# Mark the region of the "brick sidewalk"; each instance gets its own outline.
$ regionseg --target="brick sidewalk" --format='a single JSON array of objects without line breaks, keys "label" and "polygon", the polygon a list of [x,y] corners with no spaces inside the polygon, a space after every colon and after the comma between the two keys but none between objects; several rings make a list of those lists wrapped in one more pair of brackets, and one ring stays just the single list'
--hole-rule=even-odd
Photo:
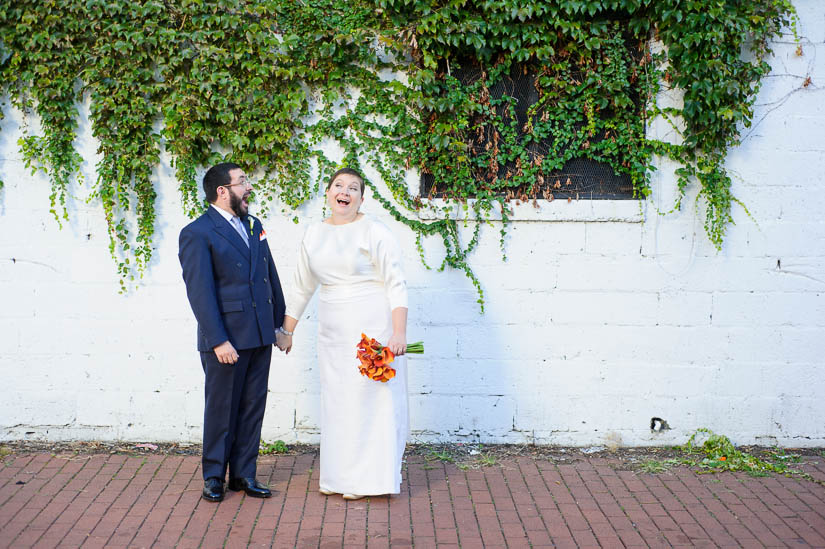
[{"label": "brick sidewalk", "polygon": [[[684,467],[655,475],[623,470],[620,460],[581,454],[568,465],[526,457],[512,458],[482,469],[463,470],[451,464],[409,456],[401,495],[346,502],[337,496],[324,497],[318,493],[318,455],[315,451],[295,456],[261,456],[258,475],[278,492],[269,500],[256,500],[231,491],[220,505],[201,500],[200,457],[167,455],[87,455],[13,454],[0,460],[0,547],[343,547],[679,547],[751,547],[774,546],[825,547],[825,486],[808,480],[778,476],[755,478],[742,474],[698,475]],[[808,457],[803,468],[817,479],[825,479],[825,459]]]}]

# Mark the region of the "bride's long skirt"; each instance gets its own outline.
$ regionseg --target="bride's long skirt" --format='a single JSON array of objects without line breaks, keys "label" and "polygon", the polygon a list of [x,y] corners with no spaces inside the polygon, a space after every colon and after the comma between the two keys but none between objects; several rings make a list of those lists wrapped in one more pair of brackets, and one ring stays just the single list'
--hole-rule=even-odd
[{"label": "bride's long skirt", "polygon": [[382,284],[360,284],[356,285],[322,286],[319,296],[319,325],[318,348],[321,388],[320,488],[338,493],[350,493],[360,495],[396,494],[400,492],[401,476],[401,462],[409,429],[406,357],[396,357],[392,365],[396,370],[396,377],[385,383],[373,381],[359,373],[356,347],[363,333],[386,345],[392,333],[391,311]]}]

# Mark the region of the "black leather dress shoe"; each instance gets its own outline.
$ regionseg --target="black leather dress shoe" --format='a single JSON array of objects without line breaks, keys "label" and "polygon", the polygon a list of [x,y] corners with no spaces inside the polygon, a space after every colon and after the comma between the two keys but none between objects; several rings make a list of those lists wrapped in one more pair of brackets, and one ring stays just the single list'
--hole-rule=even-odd
[{"label": "black leather dress shoe", "polygon": [[216,477],[211,477],[204,480],[204,486],[202,494],[203,499],[210,501],[217,502],[222,501],[224,497],[224,484],[223,480]]},{"label": "black leather dress shoe", "polygon": [[261,483],[254,478],[250,477],[251,478],[231,478],[228,484],[228,489],[235,491],[243,490],[248,496],[259,498],[268,498],[272,496],[271,490],[265,485]]}]

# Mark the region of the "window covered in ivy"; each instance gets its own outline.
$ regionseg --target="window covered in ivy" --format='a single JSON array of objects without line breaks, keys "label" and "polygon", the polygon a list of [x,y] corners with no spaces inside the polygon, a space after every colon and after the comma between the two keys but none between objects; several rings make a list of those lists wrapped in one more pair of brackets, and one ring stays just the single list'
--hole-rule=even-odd
[{"label": "window covered in ivy", "polygon": [[[556,62],[541,65],[534,62],[512,63],[504,70],[484,66],[472,57],[459,58],[442,64],[444,97],[462,94],[475,107],[468,109],[467,122],[457,154],[465,154],[481,187],[488,185],[493,194],[519,200],[546,199],[631,199],[636,197],[629,167],[633,159],[624,152],[631,151],[633,138],[644,131],[645,108],[638,73],[644,69],[645,43],[624,38],[589,58],[573,59],[560,50]],[[450,197],[449,184],[443,185],[425,168],[420,181],[421,197]],[[433,114],[434,121],[444,116]]]}]

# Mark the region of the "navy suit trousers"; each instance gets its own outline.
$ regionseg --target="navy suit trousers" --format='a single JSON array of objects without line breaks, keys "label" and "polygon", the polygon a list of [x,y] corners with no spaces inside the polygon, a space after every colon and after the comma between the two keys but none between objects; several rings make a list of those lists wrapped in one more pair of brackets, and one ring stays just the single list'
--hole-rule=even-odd
[{"label": "navy suit trousers", "polygon": [[256,464],[267,395],[269,368],[272,350],[271,344],[250,349],[238,350],[239,360],[233,365],[220,364],[214,351],[201,352],[201,360],[205,375],[205,400],[202,468],[204,480],[213,477],[225,479],[227,465],[230,478],[247,478],[256,476]]}]

